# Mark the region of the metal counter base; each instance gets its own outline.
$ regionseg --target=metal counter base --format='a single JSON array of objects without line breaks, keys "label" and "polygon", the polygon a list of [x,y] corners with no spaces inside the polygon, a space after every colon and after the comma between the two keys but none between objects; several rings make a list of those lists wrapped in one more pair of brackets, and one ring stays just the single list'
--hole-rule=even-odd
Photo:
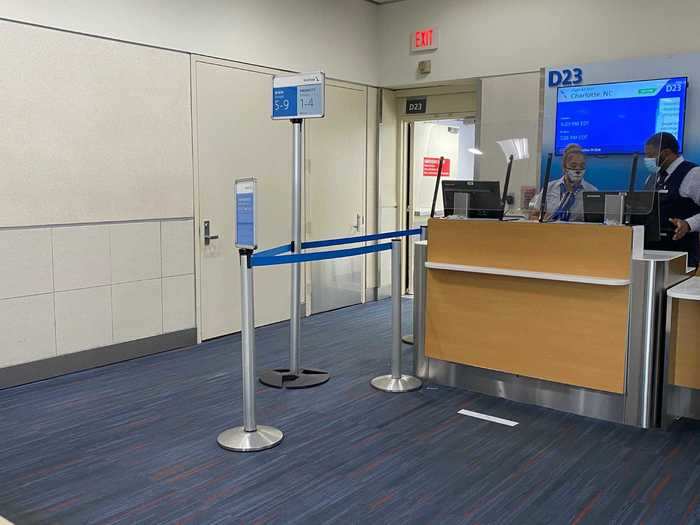
[{"label": "metal counter base", "polygon": [[[700,277],[695,277],[675,287],[671,288],[668,292],[666,312],[663,384],[663,415],[662,426],[667,429],[675,419],[684,418],[700,420],[700,391],[697,387],[697,383],[684,382],[683,386],[676,384],[672,372],[672,362],[676,362],[678,356],[680,336],[685,329],[681,329],[680,324],[674,324],[673,318],[678,314],[681,303],[692,304],[700,301]],[[694,334],[685,337],[685,345],[689,344],[693,345],[697,339]],[[696,349],[691,345],[691,349],[685,351],[692,354]],[[690,321],[697,326],[697,318]]]},{"label": "metal counter base", "polygon": [[422,368],[425,375],[421,378],[424,382],[459,388],[487,395],[575,414],[618,423],[624,423],[625,399],[623,395],[604,392],[566,385],[474,367],[428,358]]},{"label": "metal counter base", "polygon": [[[685,417],[693,419],[700,420],[700,390],[672,385],[666,385],[665,401],[666,405],[665,413],[667,418],[678,418]],[[664,426],[668,426],[668,421],[667,419]]]}]

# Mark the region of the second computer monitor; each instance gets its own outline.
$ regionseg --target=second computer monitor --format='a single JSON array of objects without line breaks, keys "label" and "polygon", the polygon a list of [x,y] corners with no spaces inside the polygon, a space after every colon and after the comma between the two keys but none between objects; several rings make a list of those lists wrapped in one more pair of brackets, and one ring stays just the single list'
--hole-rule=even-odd
[{"label": "second computer monitor", "polygon": [[500,193],[500,181],[443,180],[442,181],[443,207],[445,217],[453,215],[465,215],[470,218],[485,218],[500,219],[504,213]]},{"label": "second computer monitor", "polygon": [[[669,235],[668,227],[660,222],[659,193],[652,191],[642,191],[633,193],[627,196],[627,201],[625,212],[629,216],[631,225],[641,225],[645,227],[645,242],[656,242]],[[611,192],[591,191],[583,193],[583,203],[585,222],[603,223],[605,211],[605,195],[619,195],[621,192]]]}]

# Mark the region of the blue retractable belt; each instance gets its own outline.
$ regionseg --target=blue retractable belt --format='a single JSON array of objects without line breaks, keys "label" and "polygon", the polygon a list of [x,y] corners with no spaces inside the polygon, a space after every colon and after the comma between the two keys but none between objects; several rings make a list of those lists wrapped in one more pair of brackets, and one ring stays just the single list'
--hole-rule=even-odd
[{"label": "blue retractable belt", "polygon": [[[258,252],[251,257],[251,266],[268,266],[325,260],[348,257],[391,250],[391,243],[382,243],[376,245],[308,253],[288,254],[292,249],[292,244],[288,244]],[[408,237],[421,234],[419,229],[403,230],[368,235],[359,237],[349,237],[317,241],[304,242],[301,249],[311,249],[324,247],[375,241],[389,238]]]}]

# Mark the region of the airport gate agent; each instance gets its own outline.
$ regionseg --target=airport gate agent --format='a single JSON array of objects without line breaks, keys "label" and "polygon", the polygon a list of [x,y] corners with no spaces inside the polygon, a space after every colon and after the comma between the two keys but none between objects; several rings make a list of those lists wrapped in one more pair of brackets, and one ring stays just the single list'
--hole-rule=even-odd
[{"label": "airport gate agent", "polygon": [[684,159],[681,154],[678,141],[671,133],[661,132],[650,137],[645,144],[645,163],[651,174],[647,182],[647,188],[660,191],[660,211],[662,227],[670,222],[674,228],[672,237],[654,243],[650,248],[662,250],[688,252],[688,266],[697,267],[700,259],[700,238],[698,233],[700,229],[700,166]]},{"label": "airport gate agent", "polygon": [[[562,166],[563,174],[561,178],[549,183],[546,194],[546,210],[554,210],[547,220],[554,221],[575,222],[584,220],[584,214],[582,200],[579,196],[585,192],[597,191],[597,188],[584,179],[586,171],[586,158],[581,146],[574,144],[569,144],[563,153]],[[531,205],[533,209],[530,218],[535,220],[539,215],[539,210],[543,191],[535,197]]]}]

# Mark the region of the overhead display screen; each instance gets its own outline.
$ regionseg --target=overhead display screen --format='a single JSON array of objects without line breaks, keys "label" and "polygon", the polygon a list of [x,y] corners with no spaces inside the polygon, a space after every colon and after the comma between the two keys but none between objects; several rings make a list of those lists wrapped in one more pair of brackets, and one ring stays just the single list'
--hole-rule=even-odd
[{"label": "overhead display screen", "polygon": [[665,131],[674,134],[682,148],[687,86],[687,76],[663,79],[567,87],[558,88],[555,150],[557,155],[561,155],[569,144],[579,144],[585,153],[602,155],[609,154],[632,154],[642,152],[647,139],[657,132]]}]

